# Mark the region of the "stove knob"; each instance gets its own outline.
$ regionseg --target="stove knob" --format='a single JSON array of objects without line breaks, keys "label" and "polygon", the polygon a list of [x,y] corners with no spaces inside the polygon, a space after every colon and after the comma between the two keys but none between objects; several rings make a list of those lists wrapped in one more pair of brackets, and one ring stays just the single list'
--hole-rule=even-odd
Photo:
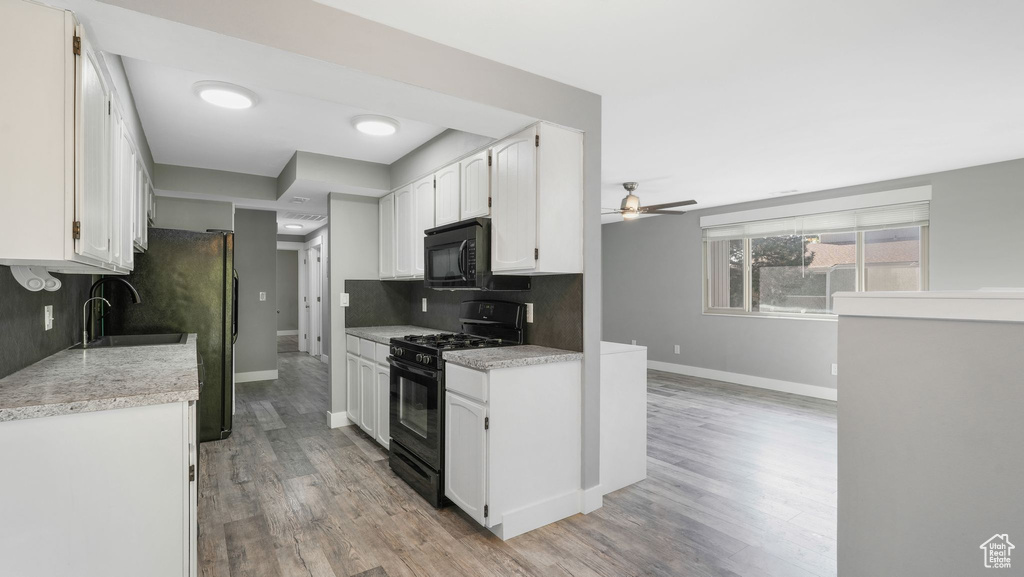
[{"label": "stove knob", "polygon": [[423,358],[423,355],[418,353],[416,356],[416,361],[418,362],[422,362]]},{"label": "stove knob", "polygon": [[404,350],[403,349],[399,347],[395,347],[393,350],[393,354],[396,356],[400,357],[404,354]]},{"label": "stove knob", "polygon": [[428,364],[432,363],[433,359],[432,356],[428,355],[423,355],[421,363],[422,361],[424,364]]}]

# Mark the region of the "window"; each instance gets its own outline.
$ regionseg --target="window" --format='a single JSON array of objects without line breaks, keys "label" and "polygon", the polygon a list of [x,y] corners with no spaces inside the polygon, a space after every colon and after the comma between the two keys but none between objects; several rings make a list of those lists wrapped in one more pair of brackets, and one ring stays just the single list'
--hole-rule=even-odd
[{"label": "window", "polygon": [[833,314],[833,294],[845,291],[902,291],[926,289],[928,202],[915,202],[834,212],[797,215],[783,218],[741,222],[704,227],[705,251],[705,312],[712,313],[788,316],[824,316]]}]

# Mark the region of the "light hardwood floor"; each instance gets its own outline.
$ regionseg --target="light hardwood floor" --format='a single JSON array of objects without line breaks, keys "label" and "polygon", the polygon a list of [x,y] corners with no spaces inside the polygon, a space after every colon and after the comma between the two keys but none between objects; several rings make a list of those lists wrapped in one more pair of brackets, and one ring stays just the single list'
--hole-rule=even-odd
[{"label": "light hardwood floor", "polygon": [[280,380],[240,384],[234,433],[228,440],[203,444],[200,474],[200,574],[226,576],[399,576],[506,575],[595,576],[657,575],[802,577],[836,575],[836,423],[833,403],[653,371],[649,372],[649,479],[605,497],[603,508],[589,515],[578,515],[503,543],[452,507],[434,511],[388,470],[385,452],[355,427],[327,429],[327,366],[299,352],[279,355]]}]

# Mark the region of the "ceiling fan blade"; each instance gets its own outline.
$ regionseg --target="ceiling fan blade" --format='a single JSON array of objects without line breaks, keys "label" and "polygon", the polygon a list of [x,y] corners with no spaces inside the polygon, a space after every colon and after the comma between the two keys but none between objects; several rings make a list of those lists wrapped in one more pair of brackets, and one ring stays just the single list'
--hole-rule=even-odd
[{"label": "ceiling fan blade", "polygon": [[624,212],[619,209],[614,209],[610,210],[605,211],[607,212],[602,212],[602,214],[620,214]]},{"label": "ceiling fan blade", "polygon": [[696,204],[696,200],[685,200],[687,201],[682,201],[670,203],[666,203],[642,207],[642,209],[652,210],[656,210],[669,208],[682,206],[686,206]]},{"label": "ceiling fan blade", "polygon": [[641,214],[664,215],[682,215],[687,213],[684,211],[664,210],[641,210]]}]

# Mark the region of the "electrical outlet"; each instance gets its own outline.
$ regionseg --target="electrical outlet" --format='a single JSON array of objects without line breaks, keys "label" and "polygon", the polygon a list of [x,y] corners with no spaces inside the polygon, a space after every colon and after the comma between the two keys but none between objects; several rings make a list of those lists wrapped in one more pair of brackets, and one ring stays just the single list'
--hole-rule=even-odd
[{"label": "electrical outlet", "polygon": [[340,306],[343,307],[348,307],[350,302],[348,293],[341,293],[340,296]]},{"label": "electrical outlet", "polygon": [[526,323],[534,323],[534,307],[533,303],[526,303]]},{"label": "electrical outlet", "polygon": [[675,345],[674,348],[674,354],[680,354],[680,345]]},{"label": "electrical outlet", "polygon": [[422,312],[427,312],[428,308],[427,302],[427,298],[425,297],[423,298],[422,299]]},{"label": "electrical outlet", "polygon": [[53,305],[45,305],[44,308],[44,322],[45,330],[49,330],[53,329]]},{"label": "electrical outlet", "polygon": [[836,363],[832,363],[831,366],[831,375],[833,376],[837,376],[838,374],[838,366]]},{"label": "electrical outlet", "polygon": [[259,292],[259,300],[262,301],[266,301],[267,297],[267,293],[263,291]]},{"label": "electrical outlet", "polygon": [[636,345],[637,343],[636,339],[632,339],[631,342],[632,345]]}]

